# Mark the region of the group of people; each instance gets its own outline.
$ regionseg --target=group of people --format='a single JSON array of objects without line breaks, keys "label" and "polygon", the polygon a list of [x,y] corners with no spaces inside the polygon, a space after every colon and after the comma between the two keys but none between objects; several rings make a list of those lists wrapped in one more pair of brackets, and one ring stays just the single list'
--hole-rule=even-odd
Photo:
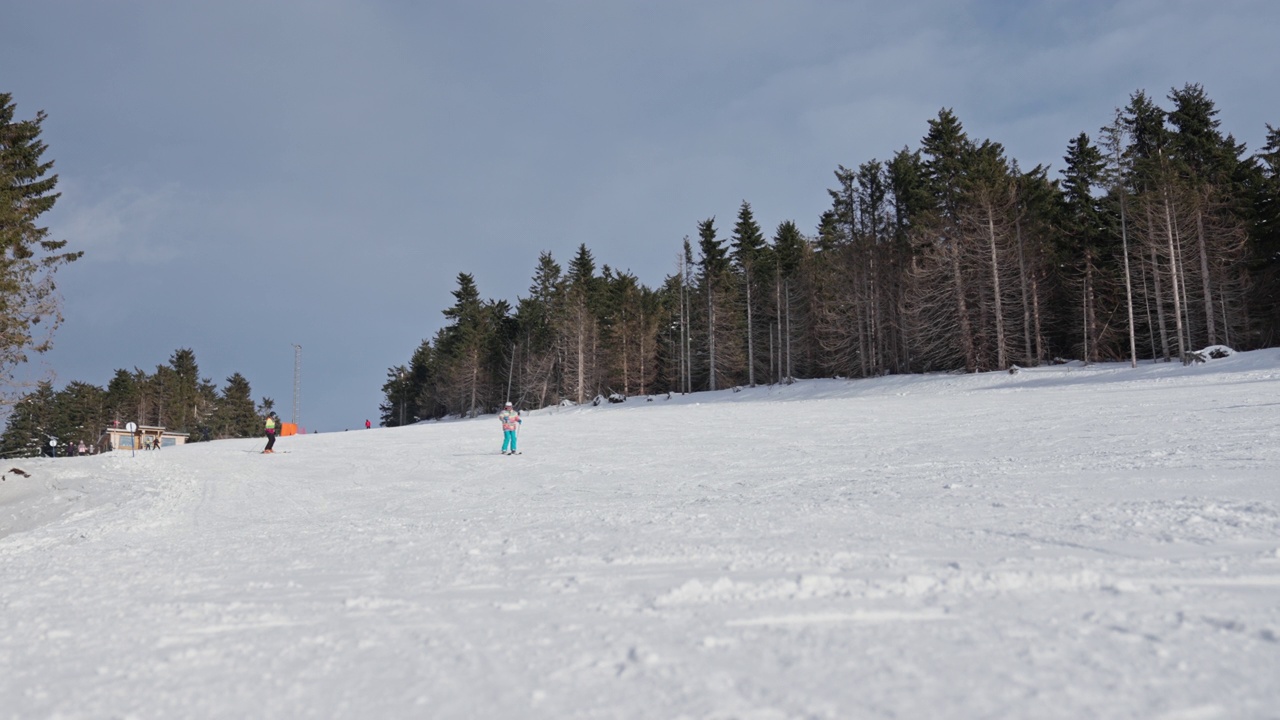
[{"label": "group of people", "polygon": [[[511,455],[517,455],[518,429],[522,421],[512,402],[509,401],[505,403],[503,411],[498,416],[502,426],[503,436],[502,454]],[[266,415],[264,429],[267,440],[265,449],[261,452],[265,454],[274,453],[273,447],[281,426],[281,421],[275,412],[271,412]],[[370,421],[366,419],[366,429],[371,427]]]},{"label": "group of people", "polygon": [[68,442],[64,445],[51,444],[44,447],[41,454],[57,458],[60,454],[71,457],[93,454],[97,454],[97,447],[91,444],[87,444],[82,440],[77,443]]}]

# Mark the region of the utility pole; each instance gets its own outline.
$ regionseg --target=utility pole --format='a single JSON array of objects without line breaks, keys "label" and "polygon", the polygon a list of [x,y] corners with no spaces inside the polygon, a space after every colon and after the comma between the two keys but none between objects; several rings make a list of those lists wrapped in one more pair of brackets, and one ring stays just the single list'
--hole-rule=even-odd
[{"label": "utility pole", "polygon": [[296,425],[299,419],[300,389],[300,374],[301,354],[302,346],[295,343],[293,346],[295,353],[294,376],[293,401],[292,422]]}]

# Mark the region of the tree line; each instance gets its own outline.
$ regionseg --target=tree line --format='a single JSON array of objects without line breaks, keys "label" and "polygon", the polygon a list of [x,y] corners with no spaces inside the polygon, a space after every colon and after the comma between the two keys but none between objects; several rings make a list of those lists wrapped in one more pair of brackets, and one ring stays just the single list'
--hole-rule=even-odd
[{"label": "tree line", "polygon": [[79,381],[69,382],[62,390],[55,390],[51,382],[44,380],[12,406],[0,444],[0,454],[6,457],[38,455],[46,451],[50,439],[57,439],[60,446],[84,443],[88,446],[97,445],[107,427],[124,427],[128,422],[165,428],[170,431],[188,433],[190,442],[258,436],[261,432],[261,416],[272,409],[274,401],[265,397],[259,406],[252,401],[250,384],[239,372],[230,376],[220,390],[208,378],[201,378],[194,352],[189,349],[177,349],[166,365],[158,365],[152,374],[137,368],[132,371],[117,369],[105,388]]},{"label": "tree line", "polygon": [[1199,84],[1171,89],[1166,108],[1139,90],[1094,137],[1084,132],[1070,140],[1056,178],[1045,165],[1024,169],[996,141],[972,138],[949,108],[932,118],[918,148],[835,170],[830,202],[811,236],[785,220],[767,237],[744,200],[727,237],[710,216],[676,252],[676,271],[655,288],[597,261],[584,243],[565,268],[545,251],[539,258],[527,295],[511,302],[482,299],[472,275],[460,272],[445,326],[418,346],[406,364],[388,368],[381,411],[382,425],[494,412],[508,398],[524,407],[621,400],[634,395],[709,390],[810,377],[856,377],[936,371],[978,372],[1064,361],[1191,361],[1194,350],[1219,344],[1244,349],[1274,346],[1280,336],[1280,132],[1268,125],[1265,146],[1254,155],[1221,128],[1217,108]]}]

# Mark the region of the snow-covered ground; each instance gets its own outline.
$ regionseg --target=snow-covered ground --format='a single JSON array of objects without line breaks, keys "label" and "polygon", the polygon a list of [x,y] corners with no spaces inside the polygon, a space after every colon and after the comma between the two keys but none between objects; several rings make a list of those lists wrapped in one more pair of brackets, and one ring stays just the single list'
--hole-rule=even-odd
[{"label": "snow-covered ground", "polygon": [[0,718],[1102,718],[1280,718],[1280,350],[1241,353],[1201,365],[1062,366],[1003,373],[825,381],[529,413],[521,429],[522,456],[503,457],[495,418],[281,439],[275,456],[261,455],[261,440],[223,441],[147,453],[10,461],[0,489]]}]

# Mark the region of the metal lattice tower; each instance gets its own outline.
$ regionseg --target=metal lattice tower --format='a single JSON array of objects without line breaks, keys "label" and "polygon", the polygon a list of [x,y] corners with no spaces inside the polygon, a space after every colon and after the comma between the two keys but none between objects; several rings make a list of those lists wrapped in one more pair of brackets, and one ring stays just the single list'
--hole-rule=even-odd
[{"label": "metal lattice tower", "polygon": [[298,424],[299,418],[300,392],[300,378],[301,356],[302,345],[296,344],[292,344],[295,352],[293,399],[292,421],[295,425]]}]

